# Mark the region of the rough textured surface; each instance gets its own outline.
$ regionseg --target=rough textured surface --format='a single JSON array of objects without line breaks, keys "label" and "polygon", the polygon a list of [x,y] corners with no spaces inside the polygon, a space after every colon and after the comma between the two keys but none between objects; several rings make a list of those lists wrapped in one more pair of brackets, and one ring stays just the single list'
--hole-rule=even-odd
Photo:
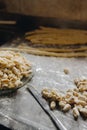
[{"label": "rough textured surface", "polygon": [[82,0],[12,0],[14,1],[10,0],[4,0],[4,1],[6,5],[8,13],[9,12],[20,13],[28,15],[40,16],[55,17],[61,18],[64,19],[78,20],[82,20],[87,21],[87,16],[86,18],[87,12],[87,1],[85,0],[80,1]]},{"label": "rough textured surface", "polygon": [[[39,93],[45,87],[56,88],[63,92],[64,93],[67,89],[76,87],[73,82],[74,79],[77,78],[86,78],[87,80],[87,60],[86,58],[82,59],[78,58],[77,59],[71,58],[72,59],[64,58],[60,58],[44,57],[36,56],[25,54],[26,57],[31,61],[33,66],[34,76],[30,83],[31,84],[36,87]],[[32,130],[56,130],[55,126],[53,124],[49,118],[46,114],[41,108],[35,100],[26,90],[27,85],[22,88],[18,90],[17,94],[10,98],[0,98],[0,123],[15,129],[15,130],[19,129],[20,130],[28,130],[29,128]],[[65,114],[58,110],[57,109],[54,113],[62,122],[68,130],[86,130],[87,128],[87,122],[82,119],[81,116],[76,122],[73,118],[73,114],[72,116],[71,112]],[[67,75],[66,75],[63,70],[66,68],[69,70],[69,74]]]}]

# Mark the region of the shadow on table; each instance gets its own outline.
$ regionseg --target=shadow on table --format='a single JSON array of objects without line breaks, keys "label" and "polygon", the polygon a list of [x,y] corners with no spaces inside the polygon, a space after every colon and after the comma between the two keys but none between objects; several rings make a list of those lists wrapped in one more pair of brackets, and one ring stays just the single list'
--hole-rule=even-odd
[{"label": "shadow on table", "polygon": [[11,129],[6,127],[2,125],[0,125],[0,130],[11,130]]}]

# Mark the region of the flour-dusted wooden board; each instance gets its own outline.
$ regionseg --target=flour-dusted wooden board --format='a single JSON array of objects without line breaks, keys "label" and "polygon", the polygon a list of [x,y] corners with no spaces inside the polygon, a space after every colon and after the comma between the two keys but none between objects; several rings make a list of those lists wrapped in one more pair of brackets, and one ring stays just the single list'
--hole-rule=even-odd
[{"label": "flour-dusted wooden board", "polygon": [[[36,87],[37,91],[41,93],[41,91],[44,87],[55,88],[59,89],[60,91],[65,92],[67,89],[76,87],[74,84],[74,79],[79,78],[86,78],[87,80],[87,58],[75,58],[77,59],[71,58],[60,58],[46,57],[36,56],[32,55],[24,54],[27,59],[32,63],[34,75],[33,79],[29,82],[31,84]],[[27,84],[22,88],[18,90],[17,94],[12,97],[8,98],[7,97],[3,98],[0,98],[0,123],[5,125],[16,130],[30,130],[28,129],[35,130],[56,130],[55,126],[54,125],[50,119],[42,109],[36,101],[26,90]],[[57,118],[59,118],[67,129],[68,130],[87,130],[87,120],[84,121],[81,117],[76,121],[73,118],[71,110],[70,112],[65,114],[58,110],[55,110],[54,113],[55,114]],[[63,70],[65,69],[66,67],[69,71],[69,73],[68,75],[64,74]]]}]

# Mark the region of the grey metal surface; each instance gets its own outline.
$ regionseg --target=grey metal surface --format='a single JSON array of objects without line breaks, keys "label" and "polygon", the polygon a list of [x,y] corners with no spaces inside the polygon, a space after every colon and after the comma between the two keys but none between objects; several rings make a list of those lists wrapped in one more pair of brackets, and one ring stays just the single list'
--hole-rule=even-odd
[{"label": "grey metal surface", "polygon": [[[71,58],[72,59],[66,58],[44,57],[36,56],[25,54],[28,60],[29,59],[32,64],[34,73],[34,77],[33,78],[29,83],[36,87],[39,93],[45,87],[56,88],[60,90],[61,92],[65,92],[67,89],[76,87],[73,82],[74,79],[79,78],[87,78],[87,58],[75,58],[77,59]],[[18,90],[17,94],[16,94],[11,97],[1,97],[0,100],[0,123],[5,125],[13,129],[18,130],[56,130],[55,126],[54,125],[50,119],[31,95],[26,90],[27,84],[22,88]],[[65,114],[58,110],[55,110],[54,113],[62,122],[68,130],[87,130],[87,120],[85,121],[80,117],[77,122],[74,120],[70,110],[70,112]],[[71,72],[67,75],[65,75],[63,71],[65,68],[69,69],[69,72]]]},{"label": "grey metal surface", "polygon": [[54,112],[50,109],[49,105],[45,99],[43,99],[41,93],[37,93],[39,92],[35,89],[36,88],[30,85],[27,87],[27,89],[32,95],[40,105],[42,108],[47,114],[53,122],[58,130],[68,130],[66,128],[59,119],[60,118],[57,118],[54,114]]}]

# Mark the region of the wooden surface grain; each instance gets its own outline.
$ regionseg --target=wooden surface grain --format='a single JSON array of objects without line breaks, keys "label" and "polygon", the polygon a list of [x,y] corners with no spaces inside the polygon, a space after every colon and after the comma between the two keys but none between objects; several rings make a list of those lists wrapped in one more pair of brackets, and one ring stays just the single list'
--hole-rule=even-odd
[{"label": "wooden surface grain", "polygon": [[5,0],[2,2],[5,2],[7,9],[8,12],[20,13],[23,14],[36,16],[57,17],[63,19],[75,20],[79,20],[86,21],[87,19],[86,14],[87,16],[87,0],[13,0],[15,1],[9,0]]}]

